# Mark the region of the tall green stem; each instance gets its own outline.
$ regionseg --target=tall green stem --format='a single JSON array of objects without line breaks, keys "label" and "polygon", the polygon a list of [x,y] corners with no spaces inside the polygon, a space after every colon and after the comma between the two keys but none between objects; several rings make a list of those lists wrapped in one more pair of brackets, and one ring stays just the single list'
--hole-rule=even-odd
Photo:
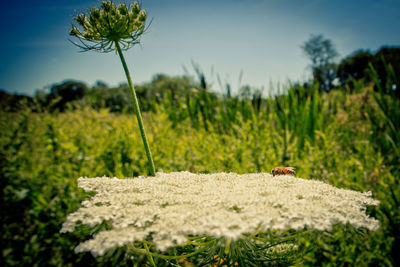
[{"label": "tall green stem", "polygon": [[143,142],[148,160],[149,167],[149,171],[151,176],[155,176],[155,168],[150,149],[145,131],[139,105],[136,94],[127,65],[126,64],[123,54],[118,42],[115,42],[116,48],[123,66],[128,83],[131,93],[133,101],[133,105],[136,115]]}]

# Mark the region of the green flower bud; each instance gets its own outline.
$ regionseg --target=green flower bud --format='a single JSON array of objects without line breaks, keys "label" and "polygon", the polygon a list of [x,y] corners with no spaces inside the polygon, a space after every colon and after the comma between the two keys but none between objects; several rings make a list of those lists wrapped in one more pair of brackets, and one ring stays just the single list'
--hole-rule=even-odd
[{"label": "green flower bud", "polygon": [[101,8],[106,12],[110,12],[111,8],[111,2],[109,1],[103,1],[101,4]]},{"label": "green flower bud", "polygon": [[86,15],[82,14],[77,15],[75,18],[74,18],[79,25],[83,27],[84,27],[86,19]]},{"label": "green flower bud", "polygon": [[129,11],[126,5],[122,4],[119,4],[118,7],[118,11],[119,11],[121,15],[126,15],[130,12]]},{"label": "green flower bud", "polygon": [[141,10],[139,14],[139,19],[142,23],[143,22],[146,20],[147,14],[145,10]]},{"label": "green flower bud", "polygon": [[83,39],[80,44],[76,44],[85,50],[93,50],[101,52],[109,52],[113,50],[114,45],[118,42],[125,50],[129,48],[134,44],[138,43],[138,39],[145,29],[145,23],[147,15],[145,10],[141,10],[139,4],[136,2],[130,5],[130,11],[125,4],[120,4],[117,6],[112,2],[108,0],[102,2],[100,9],[96,8],[92,8],[89,14],[79,14],[74,18],[77,23],[84,31],[80,31],[76,26],[72,27],[69,35]]},{"label": "green flower bud", "polygon": [[72,26],[71,30],[70,28],[70,33],[68,33],[72,36],[77,37],[80,35],[80,31],[74,26]]},{"label": "green flower bud", "polygon": [[93,7],[90,13],[90,16],[94,18],[92,19],[98,19],[100,16],[100,10],[94,7]]},{"label": "green flower bud", "polygon": [[138,3],[139,2],[135,2],[132,6],[131,4],[131,8],[132,12],[136,13],[136,14],[140,12],[140,7]]},{"label": "green flower bud", "polygon": [[112,17],[116,16],[118,13],[115,5],[114,2],[111,6],[110,13]]}]

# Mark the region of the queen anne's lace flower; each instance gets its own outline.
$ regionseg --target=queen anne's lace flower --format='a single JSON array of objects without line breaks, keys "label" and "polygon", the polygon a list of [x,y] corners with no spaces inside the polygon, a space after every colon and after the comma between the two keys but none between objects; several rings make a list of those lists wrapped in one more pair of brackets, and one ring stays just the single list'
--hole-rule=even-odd
[{"label": "queen anne's lace flower", "polygon": [[121,246],[134,241],[142,241],[151,234],[152,240],[161,251],[175,245],[187,243],[187,235],[205,235],[237,239],[243,234],[276,229],[301,229],[305,227],[321,230],[330,230],[334,223],[349,223],[355,227],[365,227],[371,230],[378,229],[378,221],[365,214],[367,205],[378,205],[380,202],[371,198],[371,192],[364,193],[336,188],[320,181],[302,179],[289,176],[274,176],[264,173],[245,174],[241,175],[233,173],[195,174],[187,172],[175,172],[173,173],[159,173],[154,177],[141,177],[133,179],[101,178],[78,178],[78,185],[87,191],[93,191],[97,194],[89,200],[84,202],[79,210],[69,215],[60,232],[72,232],[79,223],[94,226],[106,220],[111,222],[112,229],[100,231],[94,238],[82,243],[76,248],[76,252],[89,251],[96,255],[103,255],[108,249]]}]

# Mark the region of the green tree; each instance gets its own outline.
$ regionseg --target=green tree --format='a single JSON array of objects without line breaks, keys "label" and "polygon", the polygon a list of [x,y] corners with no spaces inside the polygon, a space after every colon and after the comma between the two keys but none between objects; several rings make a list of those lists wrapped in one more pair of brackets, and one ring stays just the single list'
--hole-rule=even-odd
[{"label": "green tree", "polygon": [[67,103],[83,98],[85,92],[88,88],[86,84],[81,82],[71,80],[67,80],[59,84],[55,84],[51,86],[50,93],[48,96],[48,104],[51,103],[52,108],[60,111],[64,111],[66,107]]},{"label": "green tree", "polygon": [[400,99],[400,90],[399,86],[400,74],[400,47],[381,47],[379,51],[375,54],[374,59],[373,65],[377,72],[380,81],[383,86],[389,89],[390,88],[393,90],[397,98]]},{"label": "green tree", "polygon": [[[386,93],[393,93],[400,99],[400,90],[398,85],[400,74],[400,47],[389,47],[383,46],[374,54],[370,53],[369,51],[357,50],[342,60],[338,66],[336,74],[342,85],[347,83],[352,78],[357,80],[364,79],[365,82],[370,82],[374,81],[373,76],[370,72],[370,68],[369,64],[372,64],[377,74],[379,82],[386,88]],[[390,92],[390,87],[394,91]]]},{"label": "green tree", "polygon": [[341,84],[347,83],[349,79],[353,78],[358,80],[364,78],[368,75],[368,67],[369,63],[373,62],[374,56],[368,51],[360,50],[354,52],[349,56],[343,59],[338,66],[337,71],[337,75],[339,79]]},{"label": "green tree", "polygon": [[305,42],[301,47],[304,53],[311,61],[311,66],[314,80],[320,83],[322,88],[326,91],[329,91],[333,86],[332,82],[336,77],[336,65],[334,61],[339,55],[335,48],[333,42],[329,39],[325,39],[323,35],[319,34],[320,35],[311,35],[308,41]]}]

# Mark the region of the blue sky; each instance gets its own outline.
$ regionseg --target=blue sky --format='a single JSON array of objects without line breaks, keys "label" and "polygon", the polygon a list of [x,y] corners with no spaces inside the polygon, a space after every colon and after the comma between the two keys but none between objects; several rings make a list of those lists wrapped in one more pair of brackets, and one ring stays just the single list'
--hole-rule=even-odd
[{"label": "blue sky", "polygon": [[[172,76],[185,74],[183,66],[193,75],[192,60],[199,64],[209,79],[214,81],[214,90],[219,89],[215,74],[219,74],[223,82],[230,82],[234,87],[238,85],[239,72],[243,71],[242,83],[268,90],[270,83],[305,80],[310,76],[307,59],[299,47],[313,34],[322,34],[333,41],[342,58],[359,49],[368,49],[374,52],[383,45],[400,46],[400,0],[373,1],[369,0],[336,0],[202,0],[142,0],[142,6],[153,20],[148,33],[142,37],[142,47],[134,47],[126,53],[126,59],[135,83],[149,82],[155,73],[164,73]],[[12,92],[32,94],[38,89],[42,90],[55,83],[68,79],[80,80],[92,85],[97,80],[101,80],[112,86],[126,80],[118,57],[114,53],[102,54],[91,52],[79,53],[79,49],[68,41],[68,32],[74,15],[93,6],[98,5],[99,1],[78,0],[10,0],[2,3],[0,21],[1,40],[0,45],[0,88]]]}]

